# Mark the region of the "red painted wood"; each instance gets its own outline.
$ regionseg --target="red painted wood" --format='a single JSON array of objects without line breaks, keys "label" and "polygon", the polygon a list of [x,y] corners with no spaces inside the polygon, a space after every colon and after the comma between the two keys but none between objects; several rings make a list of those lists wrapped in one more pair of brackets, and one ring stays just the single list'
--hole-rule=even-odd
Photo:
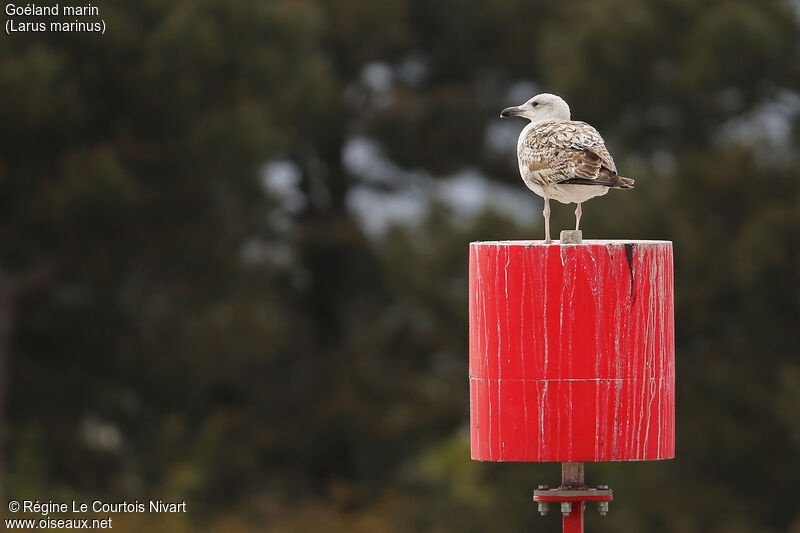
[{"label": "red painted wood", "polygon": [[469,263],[471,455],[476,460],[581,462],[665,459],[674,457],[674,339],[672,243],[663,241],[586,241],[578,245],[546,245],[539,241],[472,242]]}]

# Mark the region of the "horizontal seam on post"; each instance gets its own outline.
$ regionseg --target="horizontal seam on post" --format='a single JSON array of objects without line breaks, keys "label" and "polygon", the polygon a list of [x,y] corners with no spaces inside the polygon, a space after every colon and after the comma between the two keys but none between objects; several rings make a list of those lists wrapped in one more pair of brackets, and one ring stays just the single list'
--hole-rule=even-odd
[{"label": "horizontal seam on post", "polygon": [[[486,381],[490,380],[497,381],[524,381],[547,382],[560,381],[571,382],[592,381],[596,382],[605,381],[643,381],[639,378],[490,378],[469,376],[469,380],[477,380]],[[645,380],[654,381],[669,379],[668,377],[656,378],[651,377],[649,378],[644,378]]]}]

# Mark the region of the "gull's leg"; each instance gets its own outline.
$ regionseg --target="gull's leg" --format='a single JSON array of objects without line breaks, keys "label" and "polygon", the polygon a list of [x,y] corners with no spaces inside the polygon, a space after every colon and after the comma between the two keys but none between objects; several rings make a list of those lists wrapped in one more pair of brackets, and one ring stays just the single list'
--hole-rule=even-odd
[{"label": "gull's leg", "polygon": [[575,212],[576,220],[576,224],[575,231],[579,230],[579,226],[582,213],[582,211],[581,202],[578,202],[577,205]]},{"label": "gull's leg", "polygon": [[543,212],[545,224],[545,243],[550,244],[552,241],[550,235],[550,211],[551,213],[549,202],[549,198],[544,196],[544,208]]}]

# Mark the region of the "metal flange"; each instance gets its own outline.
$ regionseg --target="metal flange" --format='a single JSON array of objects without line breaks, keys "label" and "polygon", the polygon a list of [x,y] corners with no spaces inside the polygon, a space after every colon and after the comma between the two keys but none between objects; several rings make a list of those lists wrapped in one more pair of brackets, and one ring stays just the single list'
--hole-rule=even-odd
[{"label": "metal flange", "polygon": [[587,488],[560,487],[552,489],[538,489],[534,490],[533,501],[552,502],[598,501],[613,501],[613,492],[611,489]]},{"label": "metal flange", "polygon": [[606,485],[601,485],[597,488],[583,487],[569,487],[563,486],[551,489],[541,484],[538,489],[534,490],[533,498],[538,504],[538,512],[545,517],[549,512],[550,503],[560,503],[560,510],[563,516],[567,517],[571,514],[573,503],[579,503],[581,511],[586,502],[596,502],[598,513],[602,516],[606,516],[609,510],[609,502],[613,500],[613,491]]}]

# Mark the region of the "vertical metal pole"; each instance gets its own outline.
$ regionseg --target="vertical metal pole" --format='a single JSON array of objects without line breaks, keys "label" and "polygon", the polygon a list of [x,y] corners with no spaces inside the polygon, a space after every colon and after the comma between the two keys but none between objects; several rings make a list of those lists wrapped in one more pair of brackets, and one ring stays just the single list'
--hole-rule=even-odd
[{"label": "vertical metal pole", "polygon": [[585,486],[584,463],[580,462],[564,462],[562,465],[562,487],[567,488],[576,488]]},{"label": "vertical metal pole", "polygon": [[583,502],[572,502],[572,511],[567,515],[563,515],[562,520],[562,529],[563,533],[584,533],[584,512],[583,508],[584,504]]},{"label": "vertical metal pole", "polygon": [[[584,533],[584,506],[583,502],[571,502],[571,512],[568,514],[562,514],[562,529],[563,533]],[[576,488],[585,486],[584,473],[584,463],[566,462],[562,464],[562,488]]]}]

